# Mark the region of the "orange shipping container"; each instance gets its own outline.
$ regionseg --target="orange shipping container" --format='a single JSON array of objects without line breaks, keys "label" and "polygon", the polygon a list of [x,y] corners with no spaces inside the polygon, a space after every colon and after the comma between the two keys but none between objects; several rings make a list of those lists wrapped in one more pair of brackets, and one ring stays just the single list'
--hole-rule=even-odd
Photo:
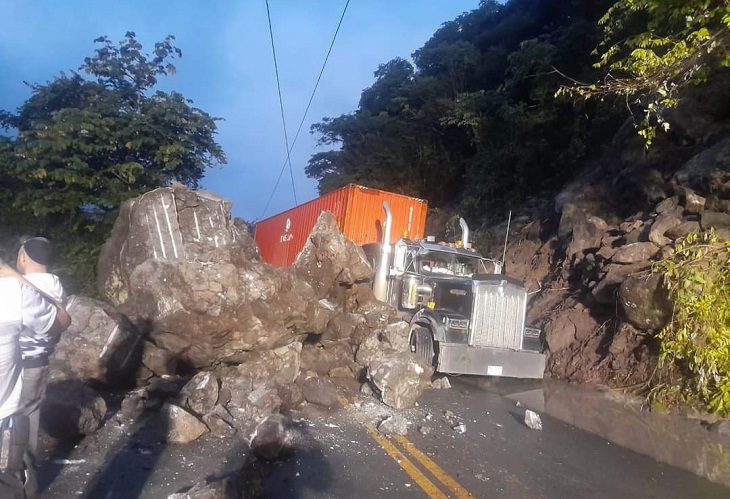
[{"label": "orange shipping container", "polygon": [[275,266],[284,267],[290,266],[303,247],[320,214],[325,210],[333,213],[343,234],[358,245],[381,242],[385,216],[382,206],[384,201],[389,201],[393,218],[391,240],[396,240],[404,234],[413,239],[422,239],[424,235],[427,207],[427,201],[407,196],[351,184],[342,188],[256,223],[255,239],[262,257],[265,261]]}]

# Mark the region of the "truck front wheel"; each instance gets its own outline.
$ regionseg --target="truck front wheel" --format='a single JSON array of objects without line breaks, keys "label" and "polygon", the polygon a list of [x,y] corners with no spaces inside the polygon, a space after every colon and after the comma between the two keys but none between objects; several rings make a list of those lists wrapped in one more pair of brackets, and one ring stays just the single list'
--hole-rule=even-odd
[{"label": "truck front wheel", "polygon": [[412,331],[410,340],[411,346],[411,351],[417,354],[421,358],[430,366],[434,366],[435,360],[434,344],[430,330],[426,327],[416,326]]}]

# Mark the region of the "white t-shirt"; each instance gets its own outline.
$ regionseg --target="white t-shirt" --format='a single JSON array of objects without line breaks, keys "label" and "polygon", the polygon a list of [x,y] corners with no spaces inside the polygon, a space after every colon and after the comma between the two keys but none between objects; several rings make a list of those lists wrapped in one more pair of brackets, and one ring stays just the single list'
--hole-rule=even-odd
[{"label": "white t-shirt", "polygon": [[[49,337],[41,332],[36,331],[26,326],[22,329],[20,341],[21,354],[25,364],[34,367],[47,364],[47,358],[53,351],[58,339]],[[27,280],[59,303],[63,305],[65,300],[65,293],[59,278],[56,275],[48,273],[29,273],[24,275]],[[33,314],[33,309],[27,312]]]},{"label": "white t-shirt", "polygon": [[66,297],[64,289],[59,278],[55,274],[47,273],[29,273],[24,275],[25,278],[39,289],[61,304],[65,304]]},{"label": "white t-shirt", "polygon": [[19,340],[22,328],[27,328],[39,334],[46,334],[55,321],[57,311],[55,307],[33,290],[21,284],[17,279],[9,277],[0,277],[0,419],[6,418],[19,410],[20,406],[21,382],[21,360]]}]

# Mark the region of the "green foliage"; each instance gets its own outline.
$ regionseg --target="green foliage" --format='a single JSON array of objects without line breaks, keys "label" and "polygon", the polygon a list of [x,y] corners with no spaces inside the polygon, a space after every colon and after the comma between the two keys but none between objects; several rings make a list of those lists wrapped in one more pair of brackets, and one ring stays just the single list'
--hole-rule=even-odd
[{"label": "green foliage", "polygon": [[666,404],[678,401],[700,403],[711,411],[724,416],[730,416],[730,241],[720,242],[714,231],[699,234],[693,233],[677,244],[674,256],[659,263],[658,268],[664,275],[664,281],[674,305],[674,313],[671,323],[660,332],[661,346],[660,369],[670,371],[677,365],[686,375],[678,382],[664,382],[656,386],[651,394],[654,400]]},{"label": "green foliage", "polygon": [[77,73],[61,74],[45,85],[32,85],[32,96],[14,113],[0,112],[0,126],[15,132],[11,137],[0,137],[0,164],[3,174],[0,184],[0,224],[5,232],[6,254],[20,235],[37,234],[51,238],[60,250],[59,268],[73,279],[69,287],[89,292],[93,289],[93,265],[100,245],[107,236],[120,204],[125,200],[175,180],[195,188],[207,168],[225,162],[225,156],[215,140],[216,120],[176,92],[167,93],[153,90],[159,78],[176,71],[170,60],[181,55],[171,36],[156,44],[151,55],[144,54],[133,32],[116,45],[104,37],[95,40],[100,46],[91,57],[87,57]]},{"label": "green foliage", "polygon": [[630,97],[641,116],[636,128],[649,146],[659,130],[667,131],[670,126],[664,115],[666,110],[677,105],[683,87],[704,82],[714,70],[730,66],[730,56],[728,51],[730,22],[730,4],[725,0],[618,0],[599,21],[604,36],[595,52],[598,57],[597,68],[609,71],[598,84],[579,84],[563,88],[564,92],[590,97],[612,95],[624,97],[628,102]]},{"label": "green foliage", "polygon": [[460,204],[465,216],[483,218],[483,214],[498,207],[500,216],[506,212],[505,204],[517,204],[526,196],[556,189],[579,169],[587,153],[601,137],[606,123],[614,123],[620,112],[603,103],[575,103],[553,97],[564,81],[561,72],[591,77],[598,73],[592,66],[591,48],[600,41],[596,23],[612,2],[608,0],[512,0],[504,4],[484,0],[478,8],[444,24],[413,56],[414,65],[400,58],[379,66],[372,86],[363,91],[359,106],[353,113],[323,120],[311,128],[320,138],[320,144],[333,149],[313,155],[305,173],[318,180],[321,193],[354,182],[426,198],[434,208]]}]

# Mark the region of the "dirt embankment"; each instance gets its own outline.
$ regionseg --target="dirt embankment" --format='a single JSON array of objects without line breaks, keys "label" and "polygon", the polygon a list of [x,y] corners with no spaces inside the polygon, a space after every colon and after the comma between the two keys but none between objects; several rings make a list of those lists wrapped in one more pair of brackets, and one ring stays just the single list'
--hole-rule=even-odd
[{"label": "dirt embankment", "polygon": [[[722,239],[730,236],[730,78],[724,78],[688,97],[670,116],[671,132],[647,149],[637,135],[630,120],[620,129],[609,146],[553,199],[536,202],[539,208],[518,213],[512,227],[506,261],[507,272],[526,281],[530,290],[540,290],[531,299],[528,321],[543,328],[550,351],[547,375],[576,381],[639,388],[651,377],[657,361],[658,341],[655,335],[671,317],[672,306],[661,284],[661,276],[651,274],[653,263],[673,253],[674,243],[691,232],[713,227]],[[500,241],[506,228],[504,224],[483,229],[487,240]],[[502,252],[495,244],[487,253]]]}]

